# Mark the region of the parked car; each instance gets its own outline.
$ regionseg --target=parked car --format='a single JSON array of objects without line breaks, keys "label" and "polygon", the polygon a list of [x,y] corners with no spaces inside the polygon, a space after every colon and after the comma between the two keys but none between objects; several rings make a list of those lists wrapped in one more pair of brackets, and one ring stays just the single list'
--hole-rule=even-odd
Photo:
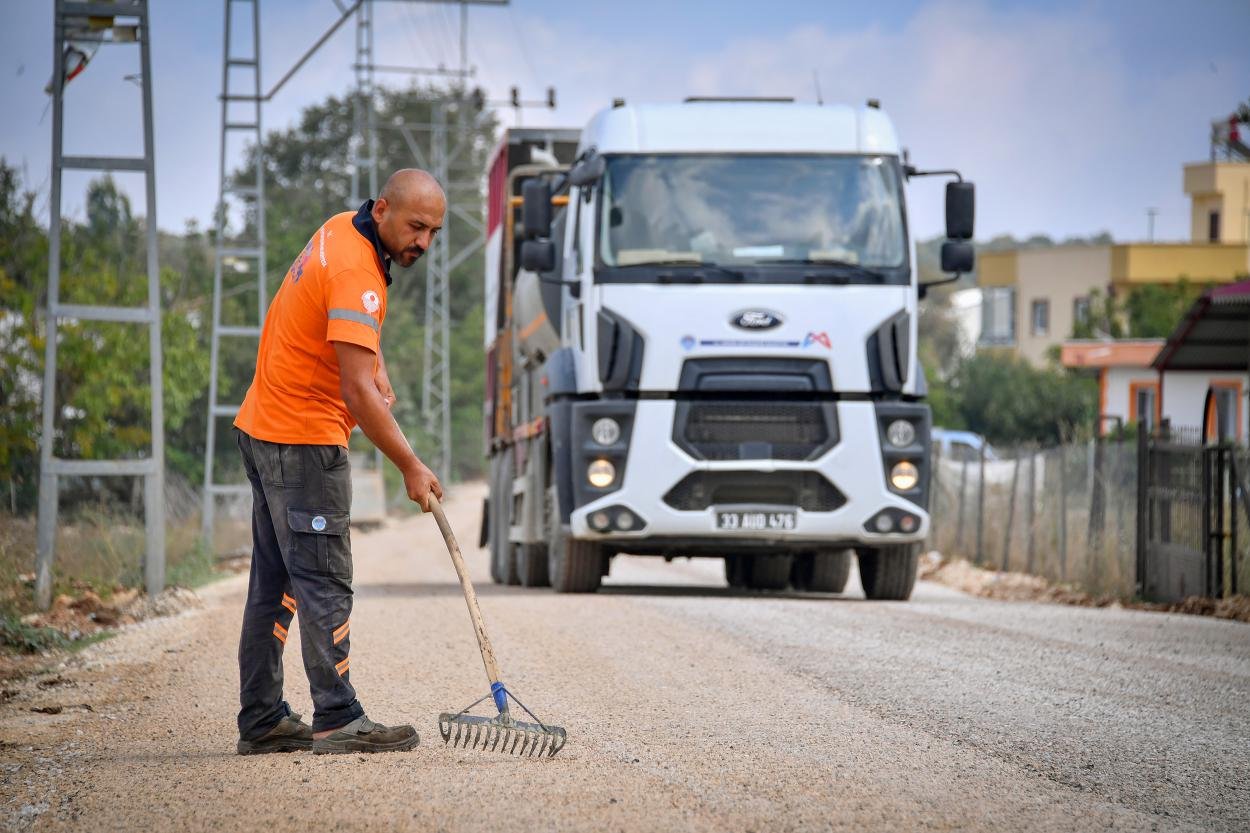
[{"label": "parked car", "polygon": [[984,446],[987,461],[995,461],[1001,458],[982,436],[971,431],[946,429],[934,426],[931,433],[931,441],[939,450],[941,459],[958,463],[965,461],[979,461],[981,450]]}]

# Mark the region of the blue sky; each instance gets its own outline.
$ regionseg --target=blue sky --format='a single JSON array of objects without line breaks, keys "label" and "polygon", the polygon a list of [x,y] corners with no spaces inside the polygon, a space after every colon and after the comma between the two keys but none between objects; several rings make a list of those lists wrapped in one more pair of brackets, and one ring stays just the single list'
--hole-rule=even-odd
[{"label": "blue sky", "polygon": [[[1186,239],[1190,220],[1181,180],[1182,164],[1207,158],[1210,123],[1250,96],[1250,4],[1240,0],[1057,2],[930,0],[875,3],[723,0],[716,3],[516,0],[507,8],[477,7],[470,12],[470,63],[493,98],[504,98],[513,83],[534,99],[550,84],[560,92],[558,111],[525,111],[525,123],[578,126],[615,96],[635,101],[673,101],[691,94],[771,94],[814,100],[816,74],[827,102],[880,98],[920,166],[958,167],[978,184],[978,236],[1044,233],[1059,237],[1109,230],[1119,240],[1144,238],[1147,207],[1158,207],[1157,238]],[[159,224],[179,231],[190,217],[206,222],[217,194],[222,4],[153,0],[154,74]],[[0,155],[20,167],[47,206],[51,119],[43,89],[51,73],[51,2],[9,3],[6,26],[0,32]],[[138,89],[123,77],[137,71],[137,48],[106,47],[67,92],[66,152],[129,153],[139,148]],[[379,63],[422,65],[456,62],[458,10],[425,3],[377,2],[376,53]],[[267,88],[338,14],[331,0],[261,0],[264,77]],[[349,23],[266,108],[264,122],[271,128],[288,126],[303,106],[349,88],[353,42]],[[941,229],[941,185],[918,182],[910,196],[914,230],[922,238]],[[81,216],[86,173],[65,178],[65,214]],[[140,178],[118,177],[134,195],[142,195]]]}]

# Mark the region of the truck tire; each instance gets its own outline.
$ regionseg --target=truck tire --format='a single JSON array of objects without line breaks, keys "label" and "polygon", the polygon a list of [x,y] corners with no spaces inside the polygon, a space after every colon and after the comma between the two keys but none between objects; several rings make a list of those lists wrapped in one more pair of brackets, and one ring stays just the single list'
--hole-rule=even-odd
[{"label": "truck tire", "polygon": [[906,601],[911,595],[917,575],[919,544],[903,544],[874,548],[862,548],[857,551],[861,582],[867,599]]},{"label": "truck tire", "polygon": [[775,590],[785,590],[789,585],[793,557],[787,553],[780,554],[762,554],[749,557],[746,580],[747,586],[754,589]]},{"label": "truck tire", "polygon": [[724,557],[724,566],[726,581],[729,587],[739,589],[747,587],[747,575],[749,563],[749,556],[729,555]]},{"label": "truck tire", "polygon": [[515,544],[515,554],[514,559],[519,580],[521,585],[527,587],[546,587],[551,585],[548,574],[548,558],[546,545],[538,544]]},{"label": "truck tire", "polygon": [[842,593],[849,576],[852,554],[851,550],[828,550],[795,556],[791,579],[795,589],[810,592],[833,593]]},{"label": "truck tire", "polygon": [[511,520],[512,488],[514,466],[511,450],[505,450],[500,456],[495,478],[492,482],[490,504],[492,510],[489,531],[491,542],[491,557],[490,574],[495,583],[505,585],[519,584],[513,548],[508,539]]},{"label": "truck tire", "polygon": [[584,593],[595,592],[600,586],[602,575],[602,548],[596,543],[574,539],[568,530],[561,522],[557,500],[551,498],[548,502],[548,539],[547,554],[548,576],[552,587],[559,593]]}]

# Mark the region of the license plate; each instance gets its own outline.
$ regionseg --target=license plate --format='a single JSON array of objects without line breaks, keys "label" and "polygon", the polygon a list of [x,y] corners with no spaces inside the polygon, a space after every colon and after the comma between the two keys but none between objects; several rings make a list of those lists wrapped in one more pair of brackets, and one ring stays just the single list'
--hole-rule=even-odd
[{"label": "license plate", "polygon": [[796,525],[796,511],[747,510],[745,511],[716,511],[716,528],[721,531],[744,532],[792,531]]}]

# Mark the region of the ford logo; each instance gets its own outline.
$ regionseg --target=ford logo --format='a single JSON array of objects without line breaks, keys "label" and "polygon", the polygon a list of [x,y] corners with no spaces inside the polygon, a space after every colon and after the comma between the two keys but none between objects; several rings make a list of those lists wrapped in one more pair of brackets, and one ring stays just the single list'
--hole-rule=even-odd
[{"label": "ford logo", "polygon": [[776,327],[784,323],[779,315],[763,310],[746,310],[736,315],[731,321],[732,325],[742,330],[768,330]]}]

